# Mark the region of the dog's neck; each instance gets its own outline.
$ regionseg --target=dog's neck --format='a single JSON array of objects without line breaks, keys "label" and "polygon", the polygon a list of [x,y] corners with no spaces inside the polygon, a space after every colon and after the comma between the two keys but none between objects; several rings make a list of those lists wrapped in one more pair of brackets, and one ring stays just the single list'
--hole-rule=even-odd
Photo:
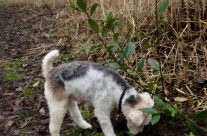
[{"label": "dog's neck", "polygon": [[119,91],[119,93],[118,93],[116,102],[119,112],[122,112],[123,114],[123,110],[122,110],[126,100],[128,99],[126,98],[128,98],[132,95],[136,95],[137,93],[135,89],[134,88],[130,88],[128,89]]},{"label": "dog's neck", "polygon": [[127,89],[123,90],[123,92],[121,94],[118,105],[118,109],[121,114],[122,110],[122,107],[123,99],[125,95],[129,89]]}]

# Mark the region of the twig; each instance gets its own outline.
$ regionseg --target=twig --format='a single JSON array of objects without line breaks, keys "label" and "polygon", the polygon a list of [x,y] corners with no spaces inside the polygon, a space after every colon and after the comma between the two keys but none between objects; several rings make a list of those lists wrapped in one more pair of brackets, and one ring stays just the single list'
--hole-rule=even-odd
[{"label": "twig", "polygon": [[[156,30],[157,36],[156,34],[157,38],[157,44],[156,42],[157,46],[158,59],[159,63],[159,69],[161,80],[162,88],[163,93],[165,89],[164,86],[164,79],[162,71],[161,60],[161,58],[159,50],[158,51],[160,44],[160,35],[161,35],[159,30],[159,26],[156,22],[156,24],[157,32]],[[158,18],[158,10],[157,5],[158,1],[156,0],[155,1],[155,19],[157,22]]]}]

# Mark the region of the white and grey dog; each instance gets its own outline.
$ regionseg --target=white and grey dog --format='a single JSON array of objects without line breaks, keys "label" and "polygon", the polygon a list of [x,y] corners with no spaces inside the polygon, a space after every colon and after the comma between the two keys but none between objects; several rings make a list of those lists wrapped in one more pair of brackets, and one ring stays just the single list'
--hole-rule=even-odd
[{"label": "white and grey dog", "polygon": [[131,133],[136,134],[142,131],[144,126],[150,123],[151,115],[142,112],[138,109],[146,108],[150,108],[154,106],[154,101],[147,92],[139,93],[131,86],[116,72],[111,69],[103,67],[102,65],[96,63],[85,61],[76,61],[64,64],[57,67],[53,67],[53,62],[59,55],[59,50],[53,50],[46,55],[43,60],[42,66],[43,74],[46,80],[45,83],[45,95],[49,109],[50,117],[49,129],[52,136],[60,136],[60,130],[63,119],[68,109],[73,120],[78,126],[84,129],[93,128],[90,124],[85,121],[81,115],[77,105],[77,98],[81,98],[91,103],[94,107],[94,112],[99,122],[103,132],[105,136],[115,136],[112,124],[110,118],[110,113],[114,107],[118,107],[123,114],[126,118],[128,127]]}]

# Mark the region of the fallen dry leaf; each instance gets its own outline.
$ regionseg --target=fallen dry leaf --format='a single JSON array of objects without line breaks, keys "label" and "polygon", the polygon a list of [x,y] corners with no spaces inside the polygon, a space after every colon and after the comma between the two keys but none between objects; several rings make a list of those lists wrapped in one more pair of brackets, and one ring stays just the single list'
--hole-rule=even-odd
[{"label": "fallen dry leaf", "polygon": [[177,102],[183,102],[188,101],[188,99],[184,97],[174,97],[174,100]]},{"label": "fallen dry leaf", "polygon": [[6,123],[6,127],[11,127],[14,123],[16,121],[10,120]]}]

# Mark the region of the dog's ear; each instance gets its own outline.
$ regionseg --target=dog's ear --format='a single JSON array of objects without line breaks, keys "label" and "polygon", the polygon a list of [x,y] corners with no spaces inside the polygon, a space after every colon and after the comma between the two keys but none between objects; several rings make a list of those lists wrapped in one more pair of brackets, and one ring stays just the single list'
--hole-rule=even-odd
[{"label": "dog's ear", "polygon": [[141,126],[145,118],[144,117],[143,113],[140,111],[135,111],[128,114],[128,116],[129,120],[134,124],[137,126]]},{"label": "dog's ear", "polygon": [[144,92],[139,94],[142,100],[146,101],[148,104],[149,108],[155,107],[154,106],[154,100],[153,100],[148,92]]},{"label": "dog's ear", "polygon": [[126,99],[126,103],[133,107],[134,106],[141,100],[140,96],[136,95],[138,96],[132,95],[131,95]]}]

